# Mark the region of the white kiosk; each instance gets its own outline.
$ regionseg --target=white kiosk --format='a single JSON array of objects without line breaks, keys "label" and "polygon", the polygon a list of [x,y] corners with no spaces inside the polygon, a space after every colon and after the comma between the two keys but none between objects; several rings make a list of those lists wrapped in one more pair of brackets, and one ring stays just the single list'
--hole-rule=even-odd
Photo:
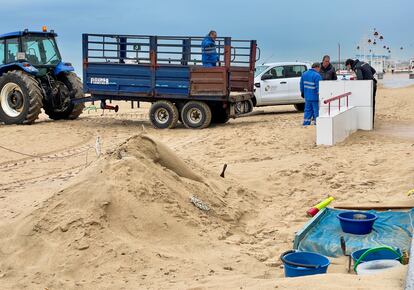
[{"label": "white kiosk", "polygon": [[319,104],[320,106],[316,129],[317,133],[316,145],[333,145],[346,139],[349,135],[358,130],[373,130],[373,81],[369,80],[361,81],[341,81],[321,81],[319,84]]}]

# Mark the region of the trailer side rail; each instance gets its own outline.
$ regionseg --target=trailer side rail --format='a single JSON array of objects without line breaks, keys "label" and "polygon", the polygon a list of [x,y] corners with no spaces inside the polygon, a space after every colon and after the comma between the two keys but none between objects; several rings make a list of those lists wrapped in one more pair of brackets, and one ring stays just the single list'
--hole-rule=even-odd
[{"label": "trailer side rail", "polygon": [[[83,34],[84,56],[84,63],[97,62],[114,63],[145,64],[159,65],[164,64],[189,65],[201,65],[201,43],[204,37],[159,36],[141,35],[123,35],[101,34]],[[249,67],[255,63],[257,45],[255,40],[236,40],[229,37],[218,37],[216,41],[219,58],[218,66],[225,66],[230,67],[230,65],[245,66]]]}]

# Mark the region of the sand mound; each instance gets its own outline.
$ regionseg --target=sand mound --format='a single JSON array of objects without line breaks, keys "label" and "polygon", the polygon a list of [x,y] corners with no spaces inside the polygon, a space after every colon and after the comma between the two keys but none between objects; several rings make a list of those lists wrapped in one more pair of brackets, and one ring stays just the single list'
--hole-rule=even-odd
[{"label": "sand mound", "polygon": [[[13,225],[0,229],[0,273],[10,281],[15,280],[27,285],[28,281],[48,286],[66,287],[75,281],[100,279],[125,272],[129,275],[138,272],[154,263],[153,259],[161,259],[172,247],[176,256],[192,249],[184,246],[201,239],[205,243],[204,233],[218,236],[237,226],[246,210],[252,211],[255,198],[249,194],[217,176],[212,176],[200,170],[196,173],[183,161],[164,145],[146,135],[131,137],[114,151],[106,154],[75,178],[68,187],[56,193],[30,214]],[[191,196],[196,196],[211,208],[206,212],[194,206],[190,201]]]}]

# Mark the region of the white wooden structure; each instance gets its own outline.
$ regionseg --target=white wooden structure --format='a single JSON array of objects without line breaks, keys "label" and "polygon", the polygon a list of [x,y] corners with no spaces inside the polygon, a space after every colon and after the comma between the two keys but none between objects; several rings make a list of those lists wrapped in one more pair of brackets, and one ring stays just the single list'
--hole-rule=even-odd
[{"label": "white wooden structure", "polygon": [[349,135],[358,130],[373,130],[373,84],[371,80],[365,81],[321,81],[319,84],[320,107],[319,112],[319,116],[317,120],[317,136],[316,141],[317,145],[333,145],[346,139]]}]

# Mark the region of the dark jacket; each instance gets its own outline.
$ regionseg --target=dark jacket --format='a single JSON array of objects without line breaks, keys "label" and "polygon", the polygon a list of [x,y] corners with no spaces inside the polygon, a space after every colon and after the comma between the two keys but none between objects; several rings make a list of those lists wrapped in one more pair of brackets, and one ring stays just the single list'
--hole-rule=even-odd
[{"label": "dark jacket", "polygon": [[376,81],[374,75],[376,72],[376,70],[369,65],[369,64],[362,61],[360,61],[357,59],[356,59],[353,64],[352,69],[356,74],[357,80],[374,80],[375,83]]},{"label": "dark jacket", "polygon": [[337,80],[337,77],[335,69],[330,62],[327,68],[322,67],[324,66],[322,65],[321,64],[320,71],[321,72],[319,72],[322,78],[322,80]]}]

